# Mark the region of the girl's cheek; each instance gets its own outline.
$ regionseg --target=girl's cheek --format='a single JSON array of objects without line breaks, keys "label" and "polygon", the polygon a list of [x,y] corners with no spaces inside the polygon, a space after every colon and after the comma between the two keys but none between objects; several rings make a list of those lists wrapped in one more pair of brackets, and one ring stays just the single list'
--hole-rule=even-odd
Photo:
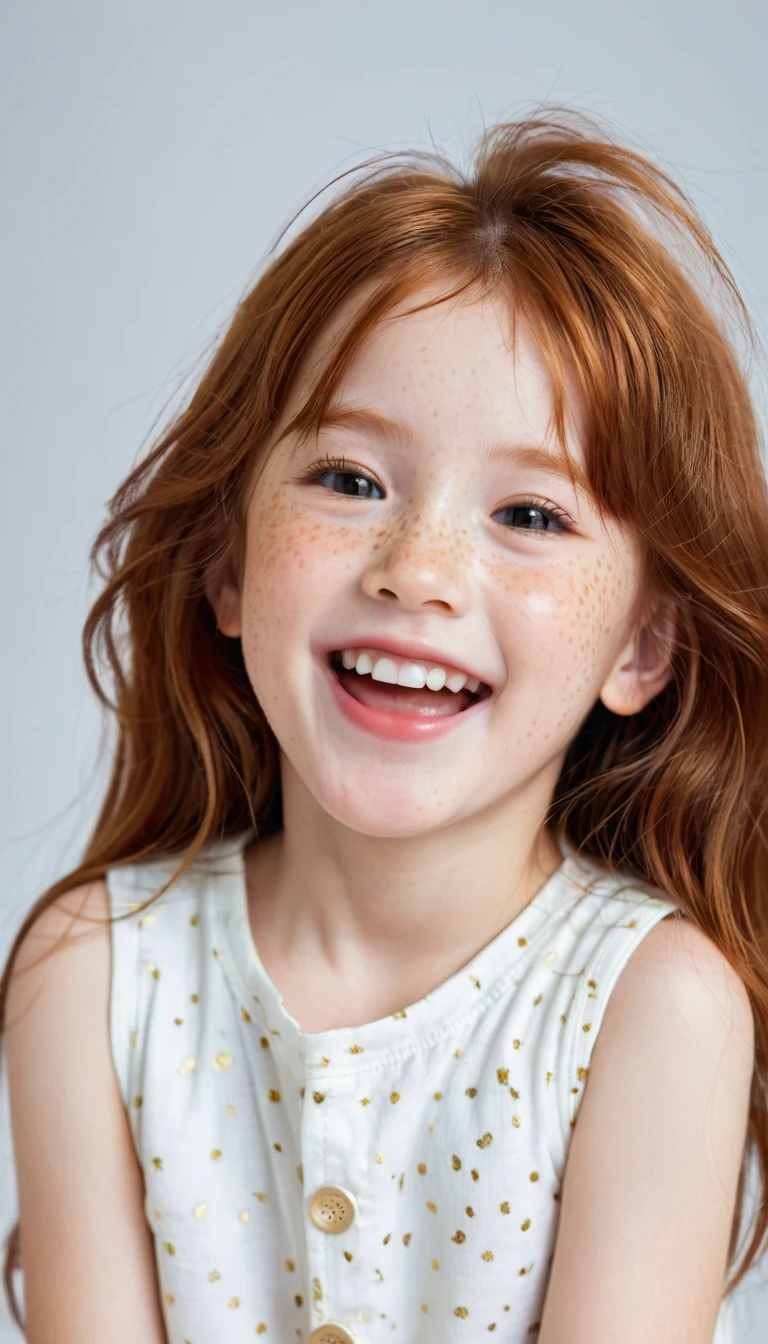
[{"label": "girl's cheek", "polygon": [[493,583],[502,612],[506,611],[506,621],[502,615],[502,629],[509,629],[516,645],[529,650],[534,659],[543,651],[558,653],[565,661],[583,671],[599,663],[623,626],[631,594],[628,571],[622,561],[604,555],[574,556],[563,563],[551,561],[544,565],[525,566],[516,561],[494,558],[486,562],[486,570]]}]

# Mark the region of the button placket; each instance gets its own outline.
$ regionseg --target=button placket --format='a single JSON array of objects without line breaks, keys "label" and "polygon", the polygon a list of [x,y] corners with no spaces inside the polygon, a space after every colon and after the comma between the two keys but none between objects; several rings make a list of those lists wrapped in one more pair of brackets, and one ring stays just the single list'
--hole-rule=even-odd
[{"label": "button placket", "polygon": [[[351,1103],[358,1085],[356,1077],[346,1068],[338,1073],[324,1065],[321,1073],[309,1065],[306,1081],[306,1098],[302,1123],[302,1148],[304,1161],[305,1189],[313,1192],[305,1197],[304,1208],[307,1221],[307,1258],[316,1325],[308,1337],[308,1344],[364,1344],[364,1336],[359,1335],[351,1322],[359,1313],[355,1267],[360,1211],[356,1192],[343,1182],[347,1174],[345,1157],[351,1140]],[[348,1175],[350,1183],[354,1182],[354,1161]],[[332,1179],[341,1175],[341,1183]]]}]

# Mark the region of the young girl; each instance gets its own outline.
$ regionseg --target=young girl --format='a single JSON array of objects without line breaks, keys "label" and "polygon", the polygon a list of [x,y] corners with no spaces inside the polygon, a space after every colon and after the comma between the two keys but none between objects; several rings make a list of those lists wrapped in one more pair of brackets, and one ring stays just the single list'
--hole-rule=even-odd
[{"label": "young girl", "polygon": [[[764,1183],[768,1156],[768,1008],[766,786],[768,771],[768,496],[748,394],[720,314],[694,288],[689,263],[698,256],[737,318],[746,319],[728,272],[691,205],[665,174],[585,121],[549,110],[485,134],[468,176],[437,155],[382,156],[367,166],[272,260],[241,305],[188,406],[117,492],[92,554],[107,582],[84,629],[88,673],[118,722],[111,784],[81,864],[38,899],[21,927],[1,984],[21,1222],[8,1241],[6,1287],[22,1265],[28,1340],[235,1344],[261,1336],[281,1344],[443,1344],[494,1337],[505,1344],[701,1344],[729,1339],[729,1294],[764,1248],[768,1209],[759,1206],[736,1274],[749,1155]],[[100,652],[113,681],[111,702],[96,673]]]}]

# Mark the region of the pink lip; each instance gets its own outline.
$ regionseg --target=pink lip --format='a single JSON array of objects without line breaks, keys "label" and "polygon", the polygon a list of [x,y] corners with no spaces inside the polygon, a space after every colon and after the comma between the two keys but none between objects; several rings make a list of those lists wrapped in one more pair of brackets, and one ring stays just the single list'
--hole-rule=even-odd
[{"label": "pink lip", "polygon": [[318,652],[327,656],[334,652],[345,648],[360,649],[371,648],[398,658],[423,663],[432,663],[464,672],[467,676],[474,677],[494,689],[488,678],[457,661],[440,650],[419,642],[409,643],[388,636],[374,636],[367,640],[364,636],[356,636],[351,642],[326,647]]},{"label": "pink lip", "polygon": [[[356,725],[377,736],[391,741],[410,742],[419,742],[444,736],[452,730],[458,722],[464,722],[483,710],[494,697],[492,695],[478,701],[466,709],[457,714],[424,718],[398,713],[394,711],[376,710],[363,704],[347,693],[326,658],[322,658],[323,670],[335,700],[342,712]],[[398,652],[390,646],[383,651]]]}]

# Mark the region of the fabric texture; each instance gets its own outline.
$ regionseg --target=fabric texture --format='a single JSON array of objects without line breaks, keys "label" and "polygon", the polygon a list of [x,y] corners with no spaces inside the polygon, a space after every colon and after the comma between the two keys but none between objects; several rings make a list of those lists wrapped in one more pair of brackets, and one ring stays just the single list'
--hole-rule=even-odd
[{"label": "fabric texture", "polygon": [[[632,880],[621,882],[562,843],[563,863],[524,909],[464,966],[420,1000],[379,1021],[315,1033],[302,1033],[261,963],[249,926],[243,858],[250,832],[208,846],[190,871],[147,910],[136,909],[159,891],[180,865],[180,857],[110,869],[107,878],[112,916],[129,914],[113,924],[110,1028],[113,1062],[143,1173],[169,1344],[237,1344],[261,1335],[277,1344],[308,1340],[321,1326],[341,1325],[359,1344],[380,1344],[395,1333],[401,1344],[468,1344],[491,1331],[500,1344],[529,1344],[536,1340],[553,1253],[564,1169],[596,1039],[612,988],[639,940],[677,906],[656,889]],[[340,1187],[354,1204],[354,1219],[341,1234],[316,1226],[310,1215],[311,1198],[326,1185]],[[731,1344],[730,1301],[721,1308],[713,1344]]]}]

